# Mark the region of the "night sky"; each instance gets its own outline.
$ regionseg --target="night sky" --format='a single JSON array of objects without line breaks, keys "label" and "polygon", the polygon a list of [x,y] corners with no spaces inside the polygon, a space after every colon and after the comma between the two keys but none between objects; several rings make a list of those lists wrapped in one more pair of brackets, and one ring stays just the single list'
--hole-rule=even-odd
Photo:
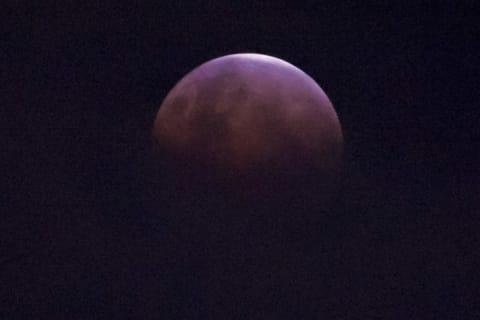
[{"label": "night sky", "polygon": [[[253,4],[223,4],[206,1],[184,1],[151,5],[149,1],[126,4],[51,3],[47,0],[25,6],[14,0],[1,5],[0,34],[1,167],[2,175],[0,234],[0,319],[308,319],[464,319],[478,315],[472,308],[480,304],[478,286],[479,226],[479,141],[478,78],[480,70],[478,11],[471,5],[368,6],[348,1],[327,4],[314,1],[288,5],[258,1]],[[168,189],[168,182],[151,183],[151,127],[162,100],[180,78],[204,61],[240,51],[273,55],[296,65],[318,82],[333,102],[343,128],[345,140],[345,162],[341,185],[327,213],[294,244],[284,241],[285,253],[242,262],[252,277],[235,276],[235,270],[225,276],[226,289],[208,290],[202,267],[210,257],[225,265],[238,262],[249,239],[233,234],[227,251],[201,251],[201,232],[192,238],[176,234],[180,222],[170,221],[173,212],[216,210],[212,200],[199,205],[186,194],[156,199],[164,206],[152,207],[152,186]],[[254,290],[247,286],[272,274],[273,280]],[[282,207],[269,211],[273,218]],[[279,277],[277,269],[289,269]]]}]

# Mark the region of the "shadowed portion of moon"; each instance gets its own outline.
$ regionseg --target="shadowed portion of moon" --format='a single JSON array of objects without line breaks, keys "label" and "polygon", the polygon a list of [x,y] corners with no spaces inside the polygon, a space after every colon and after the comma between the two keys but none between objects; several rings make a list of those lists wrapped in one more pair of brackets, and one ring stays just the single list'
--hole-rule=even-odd
[{"label": "shadowed portion of moon", "polygon": [[148,197],[153,203],[156,215],[159,211],[167,229],[166,239],[189,271],[193,270],[196,277],[191,284],[206,300],[210,318],[227,318],[232,314],[229,306],[241,306],[252,315],[260,315],[273,305],[272,314],[278,311],[277,290],[286,290],[281,295],[294,299],[312,291],[307,270],[312,270],[318,266],[301,254],[319,240],[319,234],[328,238],[335,229],[336,214],[325,204],[332,194],[340,165],[343,145],[341,126],[331,102],[321,88],[303,71],[280,59],[258,54],[235,54],[212,60],[198,67],[181,79],[165,98],[156,117],[152,134],[155,142],[155,155],[152,167],[159,178]]},{"label": "shadowed portion of moon", "polygon": [[306,186],[322,189],[327,188],[338,167],[341,156],[343,143],[341,127],[335,111],[328,97],[312,78],[296,67],[280,59],[260,54],[234,54],[208,61],[187,74],[168,94],[161,106],[154,123],[153,135],[159,160],[169,173],[175,175],[175,181],[190,184],[198,183],[217,187],[226,194],[255,196],[259,198],[273,198],[294,193]]}]

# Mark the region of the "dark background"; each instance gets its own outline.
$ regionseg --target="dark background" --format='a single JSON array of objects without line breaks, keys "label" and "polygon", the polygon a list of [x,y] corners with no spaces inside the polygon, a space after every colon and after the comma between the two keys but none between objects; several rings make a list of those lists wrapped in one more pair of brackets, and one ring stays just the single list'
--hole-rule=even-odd
[{"label": "dark background", "polygon": [[[202,62],[228,53],[257,52],[284,58],[312,76],[331,98],[344,129],[346,166],[343,186],[332,210],[339,219],[325,221],[325,230],[304,256],[314,256],[311,269],[302,270],[312,289],[295,303],[285,287],[272,290],[279,293],[277,318],[377,319],[463,319],[476,316],[472,308],[479,304],[478,279],[478,207],[479,201],[478,122],[479,29],[478,10],[471,5],[368,6],[349,2],[328,4],[315,1],[294,6],[262,2],[223,5],[199,1],[152,5],[148,1],[125,4],[50,3],[42,1],[27,6],[13,0],[2,4],[0,24],[1,100],[2,179],[0,237],[0,318],[5,319],[35,319],[158,318],[177,319],[213,317],[208,295],[197,284],[194,265],[170,242],[169,229],[162,212],[154,212],[145,204],[144,194],[149,192],[142,169],[149,155],[151,125],[163,98],[180,78]],[[256,307],[256,302],[231,302],[224,309]]]}]

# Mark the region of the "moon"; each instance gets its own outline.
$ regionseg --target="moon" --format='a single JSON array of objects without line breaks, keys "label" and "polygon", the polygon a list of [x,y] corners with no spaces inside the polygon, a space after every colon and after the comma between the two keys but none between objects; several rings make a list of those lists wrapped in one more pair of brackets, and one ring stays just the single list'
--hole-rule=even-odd
[{"label": "moon", "polygon": [[264,54],[242,53],[224,56],[209,61],[199,66],[182,78],[166,96],[156,116],[152,133],[156,150],[163,164],[168,163],[175,174],[183,177],[194,176],[224,187],[233,187],[236,191],[256,193],[260,190],[286,190],[298,187],[291,181],[297,181],[297,185],[327,182],[339,166],[343,148],[343,137],[340,123],[332,103],[320,86],[306,73],[286,61]]}]

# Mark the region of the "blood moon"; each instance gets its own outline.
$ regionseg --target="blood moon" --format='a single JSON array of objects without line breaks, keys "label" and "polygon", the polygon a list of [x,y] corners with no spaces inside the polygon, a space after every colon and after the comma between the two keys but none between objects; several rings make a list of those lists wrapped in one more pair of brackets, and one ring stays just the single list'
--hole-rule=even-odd
[{"label": "blood moon", "polygon": [[292,64],[271,56],[249,53],[228,55],[208,61],[187,74],[166,96],[155,119],[153,133],[157,151],[163,164],[169,166],[169,172],[188,182],[194,176],[196,181],[209,182],[224,187],[253,192],[283,188],[296,188],[303,184],[326,181],[335,172],[340,160],[343,146],[342,130],[336,113],[328,97],[312,78]]}]

